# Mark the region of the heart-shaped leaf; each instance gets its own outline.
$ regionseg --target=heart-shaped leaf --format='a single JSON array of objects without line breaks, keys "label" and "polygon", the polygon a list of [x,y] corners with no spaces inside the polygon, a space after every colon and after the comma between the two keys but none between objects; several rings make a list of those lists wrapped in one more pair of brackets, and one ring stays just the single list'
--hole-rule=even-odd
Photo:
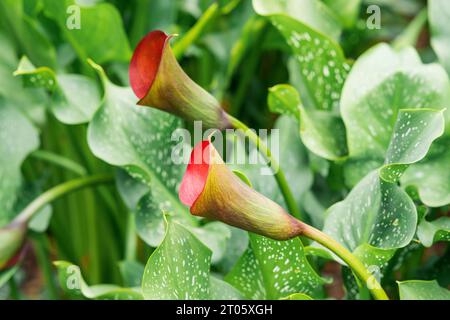
[{"label": "heart-shaped leaf", "polygon": [[448,89],[449,81],[444,69],[437,64],[423,64],[414,48],[406,48],[397,52],[386,44],[379,44],[361,55],[353,66],[343,89],[341,101],[341,112],[346,125],[350,155],[355,156],[371,152],[382,157],[387,149],[394,127],[400,109],[409,108],[431,108],[440,110],[447,106]]},{"label": "heart-shaped leaf", "polygon": [[395,184],[380,179],[378,171],[376,170],[370,173],[357,184],[343,201],[337,203],[328,209],[328,215],[325,221],[324,232],[328,234],[353,252],[357,252],[362,261],[370,265],[375,264],[381,266],[391,257],[395,249],[406,246],[414,237],[417,221],[417,213],[414,203],[402,189]]},{"label": "heart-shaped leaf", "polygon": [[44,0],[44,12],[58,24],[62,33],[77,53],[83,63],[88,57],[99,63],[104,63],[110,61],[121,61],[128,62],[131,57],[131,52],[125,32],[120,14],[114,6],[108,3],[96,3],[90,6],[85,6],[81,5],[74,0],[64,0],[58,1],[48,0]]},{"label": "heart-shaped leaf", "polygon": [[99,106],[100,102],[99,94],[96,83],[91,79],[85,76],[76,74],[56,74],[52,69],[45,67],[35,68],[27,58],[23,57],[20,62],[18,67],[14,74],[23,78],[25,87],[41,87],[51,91],[51,109],[58,120],[66,124],[78,124],[90,121],[93,115]]},{"label": "heart-shaped leaf", "polygon": [[210,278],[209,271],[211,259],[211,251],[185,228],[179,224],[168,219],[166,233],[164,239],[160,245],[152,254],[149,259],[145,268],[142,283],[143,294],[146,299],[194,299],[208,299],[210,296]]},{"label": "heart-shaped leaf", "polygon": [[122,288],[116,285],[104,284],[89,286],[86,283],[83,278],[79,267],[66,261],[55,261],[54,263],[57,269],[59,282],[61,287],[66,294],[73,299],[84,299],[107,300],[142,300],[143,298],[138,289],[126,288]]},{"label": "heart-shaped leaf", "polygon": [[420,223],[417,230],[417,234],[420,240],[424,246],[429,247],[434,243],[440,241],[450,241],[450,217],[442,217],[430,222],[424,219]]},{"label": "heart-shaped leaf", "polygon": [[404,172],[408,165],[416,162],[424,158],[428,151],[432,142],[444,133],[444,119],[441,111],[430,109],[400,109],[398,115],[389,146],[386,152],[385,161],[383,166],[380,171],[380,176],[385,180],[389,182],[396,182]]},{"label": "heart-shaped leaf", "polygon": [[19,78],[13,76],[13,73],[19,62],[17,58],[17,54],[14,50],[14,43],[9,40],[3,33],[0,33],[0,96],[3,96],[8,102],[12,106],[19,110],[34,123],[40,125],[45,122],[45,113],[46,111],[47,97],[43,89],[38,89],[30,88],[24,89],[22,82]]},{"label": "heart-shaped leaf", "polygon": [[315,296],[325,282],[314,270],[310,265],[305,256],[304,249],[300,239],[296,238],[288,241],[276,241],[254,234],[250,234],[250,246],[232,270],[226,277],[225,280],[241,291],[244,296],[249,299],[278,299],[296,293],[302,293],[308,295]]},{"label": "heart-shaped leaf", "polygon": [[398,282],[400,297],[401,300],[450,300],[450,291],[439,286],[435,280],[431,281],[411,280],[409,281]]}]

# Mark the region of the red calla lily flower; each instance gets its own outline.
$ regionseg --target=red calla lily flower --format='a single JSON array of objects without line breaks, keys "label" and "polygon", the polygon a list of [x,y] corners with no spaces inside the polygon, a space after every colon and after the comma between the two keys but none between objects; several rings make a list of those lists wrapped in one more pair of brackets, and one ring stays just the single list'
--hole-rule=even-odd
[{"label": "red calla lily flower", "polygon": [[204,127],[222,129],[230,127],[227,115],[220,106],[219,102],[206,91],[189,78],[179,65],[173,53],[169,43],[171,36],[167,35],[161,31],[157,30],[148,33],[138,44],[133,54],[130,65],[129,71],[130,83],[134,92],[139,99],[138,104],[145,106],[151,106],[176,115],[188,121],[201,120]]},{"label": "red calla lily flower", "polygon": [[189,206],[192,214],[214,220],[218,220],[233,226],[278,240],[286,240],[302,234],[303,223],[291,216],[279,205],[257,192],[246,184],[231,171],[226,166],[219,154],[210,141],[202,141],[195,146],[191,154],[190,162],[182,181],[179,192],[179,197],[182,203]]}]

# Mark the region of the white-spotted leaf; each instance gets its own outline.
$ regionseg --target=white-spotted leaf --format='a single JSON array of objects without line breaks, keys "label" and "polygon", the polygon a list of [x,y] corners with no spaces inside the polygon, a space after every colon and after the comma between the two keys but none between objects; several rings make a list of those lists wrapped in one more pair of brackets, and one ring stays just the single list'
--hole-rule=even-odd
[{"label": "white-spotted leaf", "polygon": [[440,287],[438,283],[435,280],[431,281],[415,280],[406,281],[398,282],[400,298],[402,300],[450,300],[450,291],[444,288]]},{"label": "white-spotted leaf", "polygon": [[[325,221],[324,232],[328,234],[352,251],[358,250],[360,258],[365,262],[373,263],[374,252],[365,252],[372,249],[393,250],[406,246],[414,237],[417,221],[417,213],[414,203],[404,191],[395,184],[380,179],[378,171],[374,170],[362,179],[352,190],[343,201],[337,203],[328,209],[328,215]],[[379,257],[378,265],[382,265],[386,262],[386,258],[390,258],[390,253],[374,255]]]},{"label": "white-spotted leaf", "polygon": [[189,300],[208,299],[210,295],[210,278],[209,271],[211,259],[211,251],[190,232],[178,223],[174,222],[169,219],[166,226],[166,233],[164,239],[158,248],[153,252],[148,261],[145,268],[142,283],[143,296],[147,299],[160,299],[164,300],[171,299],[182,299]]}]

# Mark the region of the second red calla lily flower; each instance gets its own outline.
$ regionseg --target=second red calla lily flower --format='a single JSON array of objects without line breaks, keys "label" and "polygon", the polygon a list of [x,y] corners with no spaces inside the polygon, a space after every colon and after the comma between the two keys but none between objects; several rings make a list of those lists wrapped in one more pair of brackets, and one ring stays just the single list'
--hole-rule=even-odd
[{"label": "second red calla lily flower", "polygon": [[192,151],[190,161],[180,187],[179,194],[181,202],[190,207],[190,212],[194,215],[221,221],[227,224],[277,240],[286,240],[302,234],[303,223],[291,216],[279,205],[257,192],[246,184],[239,178],[226,166],[221,157],[210,141],[202,141],[196,145]]},{"label": "second red calla lily flower", "polygon": [[173,53],[169,43],[170,36],[161,31],[157,30],[148,33],[140,42],[137,46],[132,57],[129,70],[130,83],[134,92],[139,99],[138,104],[157,108],[176,115],[189,121],[201,120],[203,127],[223,129],[231,126],[226,113],[221,107],[219,103],[215,98],[189,78],[179,65]]}]

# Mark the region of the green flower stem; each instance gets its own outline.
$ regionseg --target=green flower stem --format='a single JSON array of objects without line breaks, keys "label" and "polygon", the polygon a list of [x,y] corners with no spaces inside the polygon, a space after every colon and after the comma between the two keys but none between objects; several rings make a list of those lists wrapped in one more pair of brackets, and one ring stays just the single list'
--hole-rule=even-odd
[{"label": "green flower stem", "polygon": [[380,300],[389,300],[388,296],[372,274],[368,271],[362,262],[358,259],[347,249],[331,237],[319,230],[307,224],[303,224],[304,227],[302,235],[319,243],[332,251],[348,265],[358,277],[367,287],[375,299]]},{"label": "green flower stem", "polygon": [[173,49],[174,54],[177,59],[180,59],[183,55],[187,48],[197,40],[203,32],[210,24],[213,21],[220,15],[220,8],[218,2],[213,2],[198,20],[192,28],[178,41],[174,44]]},{"label": "green flower stem", "polygon": [[54,187],[43,193],[30,203],[14,220],[15,222],[20,223],[27,223],[33,216],[36,213],[46,205],[59,198],[70,193],[83,188],[101,184],[112,183],[114,180],[114,176],[107,174],[99,174],[97,175],[89,176],[75,179],[65,182]]},{"label": "green flower stem", "polygon": [[269,149],[263,141],[259,137],[255,132],[251,130],[243,123],[239,120],[229,115],[229,120],[234,128],[243,130],[245,135],[256,145],[259,150],[267,159],[269,161],[277,182],[279,186],[287,205],[288,209],[293,215],[295,217],[302,220],[303,216],[299,209],[293,196],[293,194],[287,182],[285,175],[277,161],[273,158]]},{"label": "green flower stem", "polygon": [[84,167],[72,160],[62,156],[49,151],[43,150],[37,150],[30,154],[34,158],[48,162],[69,170],[81,176],[86,175],[87,171]]}]

